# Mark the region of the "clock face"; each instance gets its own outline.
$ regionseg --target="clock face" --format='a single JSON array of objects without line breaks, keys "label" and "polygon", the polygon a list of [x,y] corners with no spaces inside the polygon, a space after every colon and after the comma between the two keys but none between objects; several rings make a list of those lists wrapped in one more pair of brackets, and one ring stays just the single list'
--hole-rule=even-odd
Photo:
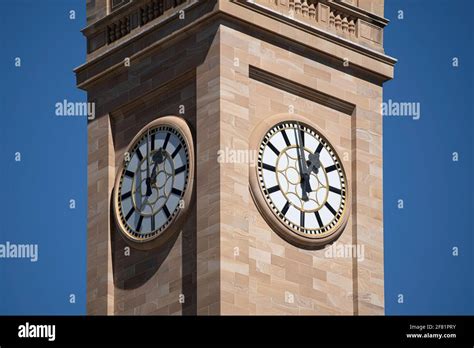
[{"label": "clock face", "polygon": [[262,140],[259,147],[257,171],[257,180],[260,192],[273,214],[286,231],[297,234],[309,239],[316,239],[329,236],[337,230],[346,218],[347,182],[343,167],[335,151],[326,139],[314,129],[301,122],[293,121],[285,121],[277,124],[267,131]]},{"label": "clock face", "polygon": [[169,123],[147,127],[137,136],[125,155],[124,164],[117,180],[115,200],[117,220],[126,237],[135,241],[142,242],[156,238],[171,224],[185,204],[183,197],[188,189],[190,169],[190,156],[189,141],[179,128]]}]

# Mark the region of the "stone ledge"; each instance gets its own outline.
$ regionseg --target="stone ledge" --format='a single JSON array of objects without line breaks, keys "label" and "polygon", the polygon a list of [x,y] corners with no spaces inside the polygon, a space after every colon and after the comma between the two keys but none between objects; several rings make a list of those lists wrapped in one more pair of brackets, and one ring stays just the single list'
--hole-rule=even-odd
[{"label": "stone ledge", "polygon": [[[91,60],[75,69],[79,88],[87,89],[94,81],[114,71],[125,69],[123,59],[127,57],[132,61],[156,49],[172,38],[178,39],[187,37],[190,32],[200,30],[205,32],[207,25],[220,21],[223,23],[230,22],[234,25],[244,26],[248,30],[255,30],[267,36],[271,35],[286,45],[296,45],[316,54],[323,53],[342,63],[345,59],[349,60],[351,66],[369,73],[375,76],[382,82],[393,78],[393,69],[396,59],[346,40],[337,37],[320,29],[302,26],[297,23],[285,21],[280,21],[275,18],[229,1],[220,1],[216,7],[214,1],[198,4],[189,8],[190,13],[186,15],[188,22],[184,23],[175,17],[160,25],[153,25],[147,30],[131,37],[133,43],[128,39],[105,51]],[[140,44],[136,41],[141,39],[144,43]]]}]

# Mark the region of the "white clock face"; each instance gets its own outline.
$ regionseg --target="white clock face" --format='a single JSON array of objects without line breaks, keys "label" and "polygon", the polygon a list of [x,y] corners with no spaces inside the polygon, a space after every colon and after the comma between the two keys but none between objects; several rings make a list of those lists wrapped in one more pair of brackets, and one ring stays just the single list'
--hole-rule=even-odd
[{"label": "white clock face", "polygon": [[320,237],[330,234],[336,229],[342,220],[346,211],[347,180],[341,163],[336,153],[329,143],[316,131],[303,123],[294,121],[286,121],[277,124],[266,133],[259,147],[257,174],[259,186],[266,202],[280,222],[291,230],[301,234]]},{"label": "white clock face", "polygon": [[178,129],[168,125],[159,125],[145,130],[134,144],[133,143],[125,157],[125,164],[120,176],[117,199],[118,215],[126,234],[136,240],[145,241],[159,235],[173,220],[179,211],[183,196],[187,188],[189,171],[189,155],[188,146],[183,136]]}]

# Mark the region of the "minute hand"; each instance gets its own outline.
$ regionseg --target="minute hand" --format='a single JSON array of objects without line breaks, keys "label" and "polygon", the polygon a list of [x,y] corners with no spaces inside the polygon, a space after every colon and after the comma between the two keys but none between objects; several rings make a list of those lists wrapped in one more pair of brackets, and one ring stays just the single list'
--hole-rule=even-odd
[{"label": "minute hand", "polygon": [[297,134],[297,144],[299,153],[300,167],[302,174],[308,174],[308,169],[306,165],[306,162],[304,152],[303,144],[299,127],[299,123],[297,123],[298,127]]},{"label": "minute hand", "polygon": [[306,162],[304,154],[303,143],[301,137],[299,123],[297,123],[298,128],[296,131],[296,138],[298,150],[298,161],[300,169],[301,186],[302,194],[302,199],[307,202],[308,198],[307,193],[312,191],[309,181],[308,169],[306,165]]},{"label": "minute hand", "polygon": [[146,195],[147,197],[151,195],[152,193],[151,183],[150,174],[150,158],[149,139],[150,131],[148,128],[147,132],[146,147],[146,170],[147,174],[146,181]]}]

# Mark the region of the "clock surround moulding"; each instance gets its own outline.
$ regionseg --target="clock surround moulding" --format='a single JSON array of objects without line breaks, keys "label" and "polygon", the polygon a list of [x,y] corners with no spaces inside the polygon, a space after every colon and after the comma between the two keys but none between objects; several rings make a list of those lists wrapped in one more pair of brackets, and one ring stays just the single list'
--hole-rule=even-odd
[{"label": "clock surround moulding", "polygon": [[351,189],[345,173],[343,162],[337,151],[331,144],[328,139],[324,136],[324,132],[313,122],[309,118],[293,113],[283,113],[268,117],[262,121],[260,123],[251,134],[249,142],[249,148],[254,151],[258,151],[263,138],[271,128],[280,123],[287,121],[296,121],[309,126],[317,131],[327,144],[329,144],[339,160],[345,180],[346,189],[345,204],[344,211],[336,226],[329,232],[321,236],[315,235],[313,237],[290,228],[279,219],[269,206],[262,193],[262,189],[259,183],[258,170],[258,165],[254,163],[249,163],[249,190],[257,208],[267,222],[280,237],[297,246],[302,248],[313,249],[321,249],[327,244],[335,241],[345,229],[350,215],[351,203]]},{"label": "clock surround moulding", "polygon": [[144,135],[147,130],[167,126],[176,129],[182,136],[187,148],[188,161],[187,166],[186,181],[184,189],[184,193],[181,198],[182,202],[181,207],[176,208],[176,212],[163,231],[150,238],[137,238],[128,233],[121,216],[119,205],[120,201],[119,196],[122,177],[122,172],[126,169],[124,160],[119,164],[116,176],[113,192],[113,206],[115,222],[121,232],[120,235],[125,238],[128,244],[137,249],[147,250],[160,247],[168,241],[174,233],[179,233],[180,229],[189,213],[192,203],[195,168],[195,164],[194,146],[191,129],[185,120],[177,116],[170,115],[166,116],[160,116],[143,127],[135,136],[127,147],[129,151],[135,146]]}]

